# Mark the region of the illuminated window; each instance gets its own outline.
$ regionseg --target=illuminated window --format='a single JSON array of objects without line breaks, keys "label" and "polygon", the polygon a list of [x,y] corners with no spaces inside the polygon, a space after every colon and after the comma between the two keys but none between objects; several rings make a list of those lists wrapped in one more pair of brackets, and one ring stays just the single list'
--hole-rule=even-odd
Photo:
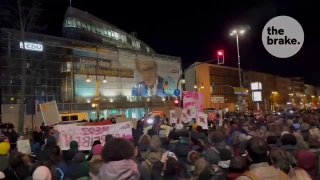
[{"label": "illuminated window", "polygon": [[108,31],[108,36],[111,37],[112,35],[111,31],[109,29]]},{"label": "illuminated window", "polygon": [[82,22],[81,24],[82,28],[87,29],[86,24]]},{"label": "illuminated window", "polygon": [[111,37],[114,38],[115,36],[115,32],[113,30],[111,33]]},{"label": "illuminated window", "polygon": [[87,24],[87,27],[88,31],[91,31],[91,25]]},{"label": "illuminated window", "polygon": [[150,51],[149,47],[146,47],[147,52],[151,52]]},{"label": "illuminated window", "polygon": [[108,34],[108,32],[104,27],[103,32],[103,34],[106,35]]},{"label": "illuminated window", "polygon": [[119,40],[117,39],[119,39],[119,35],[116,31],[114,34],[115,39]]},{"label": "illuminated window", "polygon": [[77,20],[76,23],[77,27],[80,28],[81,28],[81,22]]}]

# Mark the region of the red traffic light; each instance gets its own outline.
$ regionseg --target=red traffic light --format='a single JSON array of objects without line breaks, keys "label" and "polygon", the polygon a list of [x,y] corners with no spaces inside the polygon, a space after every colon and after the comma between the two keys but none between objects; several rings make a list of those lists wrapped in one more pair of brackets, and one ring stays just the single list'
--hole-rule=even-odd
[{"label": "red traffic light", "polygon": [[176,104],[180,103],[179,102],[177,98],[174,102]]},{"label": "red traffic light", "polygon": [[218,64],[224,64],[224,50],[218,50],[217,52],[217,56]]}]

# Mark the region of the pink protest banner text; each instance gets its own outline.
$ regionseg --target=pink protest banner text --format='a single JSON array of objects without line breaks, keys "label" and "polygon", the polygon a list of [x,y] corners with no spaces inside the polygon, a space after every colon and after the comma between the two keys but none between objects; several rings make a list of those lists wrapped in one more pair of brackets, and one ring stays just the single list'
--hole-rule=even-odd
[{"label": "pink protest banner text", "polygon": [[120,123],[111,125],[95,126],[87,126],[65,125],[59,125],[54,128],[59,132],[58,143],[62,151],[63,150],[68,150],[70,142],[74,140],[78,142],[79,148],[79,150],[90,150],[92,145],[95,140],[100,140],[103,145],[105,142],[105,137],[107,134],[111,134],[115,137],[119,137],[128,139],[132,138],[132,130],[131,123],[129,122],[123,122],[125,123]]},{"label": "pink protest banner text", "polygon": [[184,91],[182,95],[183,95],[183,109],[187,112],[187,116],[193,118],[197,118],[197,114],[200,112],[203,112],[204,99],[202,94],[198,92]]}]

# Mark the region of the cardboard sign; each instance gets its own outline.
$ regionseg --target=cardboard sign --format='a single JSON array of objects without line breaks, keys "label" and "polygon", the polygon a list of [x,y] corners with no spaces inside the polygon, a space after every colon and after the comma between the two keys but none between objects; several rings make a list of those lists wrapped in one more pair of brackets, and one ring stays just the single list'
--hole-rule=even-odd
[{"label": "cardboard sign", "polygon": [[178,116],[177,115],[175,110],[170,110],[170,124],[177,123]]},{"label": "cardboard sign", "polygon": [[58,143],[62,151],[63,150],[68,150],[69,148],[70,142],[74,140],[78,142],[79,148],[79,150],[90,150],[92,147],[92,145],[95,140],[100,140],[103,145],[105,142],[105,137],[108,133],[109,134],[113,135],[113,137],[119,137],[129,139],[133,138],[132,137],[132,129],[131,122],[126,122],[124,123],[115,124],[111,125],[95,126],[87,126],[65,125],[57,125],[55,129],[59,132]]},{"label": "cardboard sign", "polygon": [[31,154],[31,147],[29,139],[25,140],[18,140],[17,143],[17,147],[18,151],[24,154]]},{"label": "cardboard sign", "polygon": [[53,101],[49,102],[40,104],[40,108],[44,123],[44,124],[49,126],[52,125],[59,123],[61,120],[57,106],[56,101]]},{"label": "cardboard sign", "polygon": [[203,129],[208,129],[208,125],[207,118],[208,117],[207,114],[206,114],[202,112],[200,113],[199,113],[196,121],[197,123],[197,125],[202,126]]}]

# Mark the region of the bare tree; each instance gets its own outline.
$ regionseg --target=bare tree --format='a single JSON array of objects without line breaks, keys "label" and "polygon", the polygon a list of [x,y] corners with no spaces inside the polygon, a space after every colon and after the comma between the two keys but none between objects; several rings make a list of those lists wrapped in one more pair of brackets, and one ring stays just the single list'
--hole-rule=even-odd
[{"label": "bare tree", "polygon": [[[17,0],[16,7],[7,5],[2,7],[1,15],[3,21],[7,22],[7,26],[10,28],[16,29],[20,31],[20,41],[23,42],[25,41],[25,32],[43,29],[39,24],[39,20],[41,15],[42,10],[40,8],[40,4],[36,1],[32,1],[31,5],[21,3],[23,0]],[[25,49],[21,47],[21,87],[20,102],[19,115],[18,130],[20,134],[23,134],[24,122],[25,106],[26,76],[26,60]]]}]

